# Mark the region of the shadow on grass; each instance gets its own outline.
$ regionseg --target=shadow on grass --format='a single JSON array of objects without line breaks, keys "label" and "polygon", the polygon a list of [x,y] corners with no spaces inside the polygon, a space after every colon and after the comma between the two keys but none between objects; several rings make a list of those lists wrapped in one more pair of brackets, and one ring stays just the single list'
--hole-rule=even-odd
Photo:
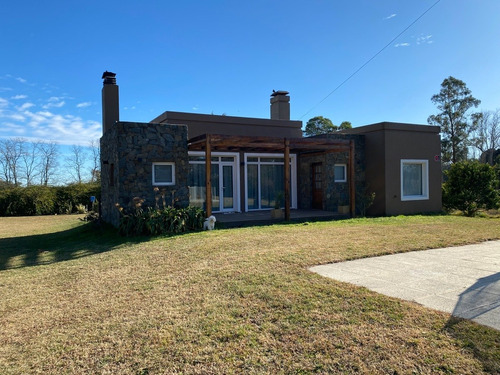
[{"label": "shadow on grass", "polygon": [[128,243],[136,243],[149,241],[149,237],[121,237],[114,228],[100,227],[93,223],[87,223],[77,227],[60,232],[28,236],[21,237],[0,239],[0,270],[18,268],[48,264],[69,260],[100,253],[106,252]]},{"label": "shadow on grass", "polygon": [[498,299],[498,293],[500,289],[500,272],[492,275],[478,279],[476,283],[463,292],[461,294],[458,302],[454,309],[453,314],[445,326],[446,331],[462,343],[463,347],[472,352],[477,359],[481,361],[483,367],[486,372],[496,374],[500,374],[500,331],[487,328],[481,325],[472,323],[467,319],[477,319],[478,321],[493,324],[493,320],[498,322],[497,310],[500,306],[500,302]]}]

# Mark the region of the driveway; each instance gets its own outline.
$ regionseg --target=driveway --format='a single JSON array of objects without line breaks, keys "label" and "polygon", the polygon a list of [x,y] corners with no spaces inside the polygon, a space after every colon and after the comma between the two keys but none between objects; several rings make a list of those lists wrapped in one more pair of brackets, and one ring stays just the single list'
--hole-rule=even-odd
[{"label": "driveway", "polygon": [[455,316],[473,320],[478,323],[500,330],[500,241],[491,241],[479,244],[404,253],[311,267],[310,270],[324,276],[361,286],[385,295],[415,302],[430,308],[450,313]]}]

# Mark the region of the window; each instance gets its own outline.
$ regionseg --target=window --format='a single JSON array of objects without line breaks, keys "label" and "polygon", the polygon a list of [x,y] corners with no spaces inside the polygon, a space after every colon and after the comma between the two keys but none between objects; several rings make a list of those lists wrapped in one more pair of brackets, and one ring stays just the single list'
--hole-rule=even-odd
[{"label": "window", "polygon": [[424,200],[429,199],[428,160],[401,160],[401,200],[405,201],[416,200]]},{"label": "window", "polygon": [[[246,206],[246,210],[260,210],[274,208],[277,199],[283,199],[284,195],[284,159],[283,154],[245,154],[245,160]],[[296,208],[296,155],[290,153],[290,200],[291,208]]]},{"label": "window", "polygon": [[335,164],[334,167],[334,181],[337,182],[345,182],[347,181],[346,174],[346,164]]},{"label": "window", "polygon": [[175,185],[175,163],[171,162],[160,162],[156,163],[153,163],[153,169],[152,173],[153,185]]}]

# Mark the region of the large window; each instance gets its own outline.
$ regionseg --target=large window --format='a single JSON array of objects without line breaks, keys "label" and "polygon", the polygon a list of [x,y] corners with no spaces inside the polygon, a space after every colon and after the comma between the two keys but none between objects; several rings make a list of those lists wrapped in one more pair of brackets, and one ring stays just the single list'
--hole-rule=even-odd
[{"label": "large window", "polygon": [[428,167],[428,160],[401,160],[401,200],[405,201],[416,200],[422,200],[429,199],[429,190]]},{"label": "large window", "polygon": [[[284,205],[284,160],[283,155],[277,154],[245,154],[246,176],[246,194],[247,192],[246,206],[247,210],[254,210],[274,208],[277,202],[282,208]],[[290,155],[290,182],[291,204],[292,208],[296,208],[296,195],[295,191],[296,181],[295,155]]]},{"label": "large window", "polygon": [[156,162],[158,163],[153,163],[152,168],[152,175],[153,185],[166,186],[171,185],[175,185],[175,163],[171,162]]}]

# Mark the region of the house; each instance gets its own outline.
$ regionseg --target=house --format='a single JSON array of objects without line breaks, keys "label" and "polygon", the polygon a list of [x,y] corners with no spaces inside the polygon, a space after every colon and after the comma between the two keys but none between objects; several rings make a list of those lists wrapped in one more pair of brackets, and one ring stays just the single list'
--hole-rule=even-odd
[{"label": "house", "polygon": [[285,217],[289,218],[291,209],[316,209],[355,215],[363,210],[366,194],[375,192],[375,201],[367,213],[375,215],[406,214],[441,211],[441,175],[439,127],[406,124],[382,123],[360,127],[338,133],[306,138],[302,136],[302,122],[290,120],[290,97],[286,91],[273,92],[270,101],[270,119],[198,114],[166,111],[148,123],[124,122],[119,120],[119,94],[114,73],[105,72],[102,91],[103,115],[103,135],[101,139],[101,181],[102,186],[101,209],[103,219],[115,225],[119,223],[119,212],[114,205],[129,206],[135,197],[144,198],[145,204],[154,205],[159,194],[170,204],[181,206],[193,205],[204,208],[208,214],[268,210],[276,206],[284,207]]}]

